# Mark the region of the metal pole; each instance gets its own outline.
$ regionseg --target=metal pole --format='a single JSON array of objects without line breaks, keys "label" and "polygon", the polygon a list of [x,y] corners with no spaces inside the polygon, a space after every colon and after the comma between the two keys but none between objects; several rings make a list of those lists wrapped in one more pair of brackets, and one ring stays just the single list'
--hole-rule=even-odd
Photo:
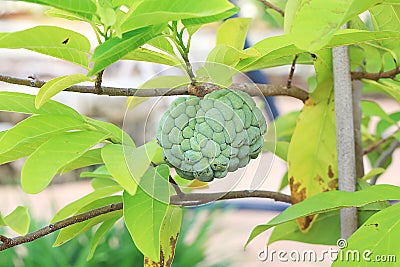
[{"label": "metal pole", "polygon": [[[338,158],[338,168],[339,190],[354,192],[356,189],[356,163],[355,156],[353,116],[352,95],[352,87],[350,73],[350,67],[348,51],[348,47],[341,47],[333,48],[333,61],[334,83],[335,108],[336,122],[336,131]],[[350,208],[342,209],[340,213],[341,229],[341,237],[347,239],[357,228],[358,224],[357,213],[357,208]],[[341,27],[346,29],[346,26]]]}]

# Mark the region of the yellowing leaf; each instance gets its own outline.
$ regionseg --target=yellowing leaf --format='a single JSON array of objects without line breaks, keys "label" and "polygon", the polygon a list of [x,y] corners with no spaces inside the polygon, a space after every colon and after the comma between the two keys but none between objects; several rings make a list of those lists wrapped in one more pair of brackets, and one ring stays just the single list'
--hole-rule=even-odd
[{"label": "yellowing leaf", "polygon": [[149,258],[145,256],[144,259],[144,267],[171,267],[175,253],[176,244],[180,230],[182,219],[182,210],[180,207],[168,206],[167,214],[166,214],[161,227],[160,236],[160,261],[154,261]]}]

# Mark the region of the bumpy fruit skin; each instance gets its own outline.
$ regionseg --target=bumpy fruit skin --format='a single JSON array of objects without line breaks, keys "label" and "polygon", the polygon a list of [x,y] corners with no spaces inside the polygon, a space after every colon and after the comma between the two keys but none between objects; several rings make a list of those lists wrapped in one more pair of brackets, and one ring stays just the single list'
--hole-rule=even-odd
[{"label": "bumpy fruit skin", "polygon": [[158,126],[157,135],[158,143],[162,146],[164,159],[170,166],[175,168],[178,174],[183,178],[190,180],[196,179],[207,182],[211,181],[215,178],[224,178],[228,172],[232,172],[247,165],[251,159],[256,158],[263,148],[263,135],[266,131],[267,127],[265,119],[253,100],[248,94],[241,91],[222,89],[208,94],[202,99],[195,96],[180,97],[173,101],[172,105],[163,116]]}]

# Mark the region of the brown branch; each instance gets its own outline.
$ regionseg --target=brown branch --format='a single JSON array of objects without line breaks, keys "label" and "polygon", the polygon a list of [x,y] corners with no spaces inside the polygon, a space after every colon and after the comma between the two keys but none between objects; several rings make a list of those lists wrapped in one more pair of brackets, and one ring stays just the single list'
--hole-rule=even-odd
[{"label": "brown branch", "polygon": [[260,2],[261,2],[268,7],[278,12],[279,13],[283,16],[285,15],[283,10],[269,2],[269,1],[264,0],[260,0]]},{"label": "brown branch", "polygon": [[397,129],[395,132],[386,137],[381,139],[375,143],[372,144],[365,149],[364,148],[363,155],[364,155],[368,154],[376,150],[383,144],[392,138],[396,133],[400,132],[400,129]]},{"label": "brown branch", "polygon": [[94,87],[95,87],[95,93],[98,94],[102,94],[102,80],[104,72],[104,70],[103,70],[101,71],[97,74],[97,75]]},{"label": "brown branch", "polygon": [[294,75],[296,64],[298,58],[298,54],[296,54],[292,62],[288,78],[287,83],[287,88],[289,89],[291,88],[292,80]]},{"label": "brown branch", "polygon": [[[221,88],[213,84],[209,84],[205,83],[205,84],[185,86],[187,87],[167,88],[139,89],[133,88],[122,88],[102,86],[100,92],[93,86],[74,85],[64,90],[72,92],[98,94],[98,95],[121,96],[154,97],[159,96],[185,95],[192,94],[200,96],[210,92]],[[252,84],[250,83],[245,83],[241,84],[233,84],[227,89],[244,91],[253,96],[259,96],[261,91],[262,96],[279,96],[277,95],[290,96],[296,98],[304,102],[308,99],[308,92],[303,89],[296,87],[287,88],[286,86],[282,85]],[[8,83],[38,88],[42,87],[46,82],[36,79],[23,79],[4,75],[0,75],[0,81]]]},{"label": "brown branch", "polygon": [[400,74],[400,66],[388,71],[375,73],[355,72],[351,72],[351,76],[352,80],[358,80],[365,79],[377,81],[380,79],[385,78],[393,79],[397,76],[396,75]]},{"label": "brown branch", "polygon": [[[87,212],[72,216],[61,221],[49,225],[23,236],[18,236],[13,238],[9,238],[0,235],[0,251],[8,249],[24,243],[28,243],[61,229],[74,224],[85,221],[98,216],[123,209],[123,202],[119,202],[92,210]],[[183,196],[176,195],[171,197],[170,205],[178,206],[192,206],[196,203],[203,204],[207,203],[211,201],[220,200],[257,197],[260,198],[268,198],[283,202],[290,203],[290,196],[278,192],[266,191],[237,191],[229,192],[223,196],[223,193],[212,193],[208,194],[206,193],[186,194]]]}]

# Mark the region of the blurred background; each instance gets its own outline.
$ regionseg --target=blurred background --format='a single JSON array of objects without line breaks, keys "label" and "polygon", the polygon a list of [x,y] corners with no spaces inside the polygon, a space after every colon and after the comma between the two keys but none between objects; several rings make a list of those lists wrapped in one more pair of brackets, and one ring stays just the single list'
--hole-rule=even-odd
[{"label": "blurred background", "polygon": [[[253,241],[245,252],[243,246],[249,234],[255,225],[266,222],[288,206],[268,200],[254,200],[227,201],[222,205],[208,205],[202,208],[186,210],[183,232],[178,245],[176,260],[173,266],[279,266],[295,265],[300,266],[330,266],[330,260],[317,263],[304,263],[260,262],[257,257],[258,251],[264,248],[271,231],[266,232]],[[5,252],[0,252],[0,266],[122,266],[140,266],[141,254],[130,251],[131,243],[128,233],[121,225],[109,233],[91,261],[86,262],[89,233],[58,248],[51,247],[56,235]],[[90,182],[78,176],[81,171],[74,171],[53,179],[53,185],[37,195],[25,195],[19,185],[20,172],[24,160],[22,160],[0,166],[0,213],[7,214],[19,205],[27,205],[34,219],[31,231],[44,225],[59,208],[83,196],[91,191]],[[138,145],[154,138],[153,133],[160,117],[160,112],[148,118],[148,112],[157,102],[157,108],[166,110],[172,98],[154,99],[137,106],[133,115],[126,116],[126,98],[73,93],[59,93],[54,99],[74,108],[84,115],[114,123],[128,131]],[[74,64],[25,50],[0,49],[0,74],[24,78],[32,76],[45,81],[59,76],[77,73],[86,73],[86,70]],[[92,30],[87,24],[48,17],[44,14],[45,8],[38,5],[8,1],[0,1],[0,32],[18,31],[38,25],[54,25],[74,30],[87,36],[94,46],[97,42]],[[108,86],[137,88],[141,84],[158,74],[170,72],[169,67],[146,62],[120,61],[106,69],[102,84]],[[239,16],[254,18],[247,38],[250,45],[268,36],[282,34],[282,17],[274,10],[266,10],[263,4],[255,0],[241,0],[236,3],[241,9]],[[257,166],[266,175],[260,189],[278,191],[287,168],[285,162],[269,153],[264,153],[260,162],[268,162],[263,166]],[[214,45],[216,31],[220,23],[204,25],[195,35],[191,47],[191,62],[203,61]],[[256,77],[272,84],[286,84],[290,66],[267,69],[257,73]],[[274,97],[273,104],[277,113],[281,115],[300,110],[302,106],[301,101],[286,97]],[[280,241],[269,246],[270,250],[311,249],[321,251],[328,247],[324,246],[302,244],[297,242]],[[313,74],[312,66],[297,65],[292,84],[304,88],[308,88],[308,80]],[[400,155],[397,150],[391,166],[378,182],[400,184],[395,174],[399,172]],[[6,130],[26,117],[20,114],[0,112],[0,131]],[[399,104],[392,100],[381,95],[372,94],[364,97],[378,101],[386,112],[399,111]],[[37,89],[9,84],[0,82],[0,91],[17,91],[32,94],[37,93]],[[245,189],[249,186],[244,179],[235,189]],[[285,0],[275,2],[283,8]],[[149,130],[145,132],[143,127],[145,123]],[[282,192],[289,193],[287,186]],[[244,175],[252,175],[250,170]]]}]

